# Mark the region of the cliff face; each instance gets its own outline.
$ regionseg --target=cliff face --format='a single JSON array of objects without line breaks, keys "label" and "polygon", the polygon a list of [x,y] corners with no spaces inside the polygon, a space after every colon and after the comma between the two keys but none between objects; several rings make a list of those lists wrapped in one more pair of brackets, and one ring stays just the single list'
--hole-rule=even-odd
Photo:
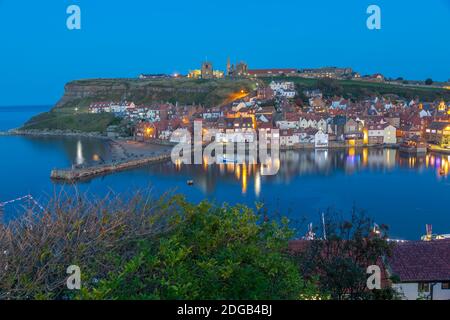
[{"label": "cliff face", "polygon": [[56,105],[56,108],[79,106],[77,107],[85,107],[94,101],[116,101],[125,100],[132,101],[139,104],[144,103],[167,102],[186,104],[194,104],[214,105],[219,104],[226,100],[231,94],[242,89],[251,90],[254,83],[248,80],[235,81],[227,80],[201,80],[179,79],[143,80],[132,79],[95,79],[91,80],[81,80],[68,83],[65,87],[65,91],[64,95]]},{"label": "cliff face", "polygon": [[103,85],[92,85],[74,82],[65,85],[65,91],[63,96],[56,105],[56,107],[62,107],[69,103],[79,100],[87,98],[94,98],[98,96],[110,94],[114,92],[118,94],[124,94],[127,90],[126,86],[122,85],[113,85],[109,86]]}]

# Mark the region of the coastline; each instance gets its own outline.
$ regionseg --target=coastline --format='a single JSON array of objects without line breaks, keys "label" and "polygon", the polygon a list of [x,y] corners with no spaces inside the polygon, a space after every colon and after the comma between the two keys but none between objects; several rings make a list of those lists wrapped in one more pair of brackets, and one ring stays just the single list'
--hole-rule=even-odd
[{"label": "coastline", "polygon": [[[113,173],[134,168],[145,165],[170,159],[170,151],[174,144],[167,141],[138,142],[128,138],[115,138],[107,136],[98,132],[84,132],[61,130],[30,130],[12,129],[6,132],[0,132],[0,135],[34,136],[39,137],[74,137],[98,139],[104,142],[107,146],[109,155],[100,162],[86,164],[69,168],[54,168],[51,172],[50,176],[53,180],[67,182],[71,182],[89,179],[99,176]],[[344,142],[338,142],[332,141],[327,148],[316,148],[314,144],[302,144],[286,147],[280,147],[280,151],[313,150],[319,151],[369,148],[372,149],[385,149],[398,148],[398,145],[357,145],[353,146],[349,145]],[[429,152],[449,154],[450,150],[441,150],[429,148]]]},{"label": "coastline", "polygon": [[33,129],[31,130],[15,129],[11,129],[7,131],[0,132],[0,135],[6,135],[29,136],[50,136],[73,137],[95,138],[107,140],[111,140],[111,138],[104,135],[99,132],[83,132],[79,131],[61,130],[37,130]]},{"label": "coastline", "polygon": [[[70,177],[79,173],[84,177],[86,171],[105,171],[112,172],[142,165],[142,164],[154,162],[156,158],[160,161],[169,154],[169,148],[171,144],[156,141],[153,143],[144,143],[125,138],[112,138],[98,132],[86,132],[63,130],[33,130],[12,129],[0,132],[0,136],[18,136],[41,137],[69,137],[74,138],[97,139],[105,143],[109,151],[104,161],[97,163],[88,163],[81,166],[64,169],[56,169],[52,171],[60,172],[63,176]],[[55,180],[75,180],[71,178],[68,179],[64,178],[58,179],[56,176]],[[110,169],[105,170],[106,166]],[[96,172],[95,176],[100,174]]]}]

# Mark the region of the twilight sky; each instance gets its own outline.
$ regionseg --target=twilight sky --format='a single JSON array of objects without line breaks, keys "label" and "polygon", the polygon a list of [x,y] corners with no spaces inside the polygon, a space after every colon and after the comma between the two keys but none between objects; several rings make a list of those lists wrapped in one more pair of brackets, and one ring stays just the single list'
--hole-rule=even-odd
[{"label": "twilight sky", "polygon": [[[62,96],[64,84],[73,79],[100,77],[134,77],[142,73],[186,73],[189,69],[196,68],[206,57],[213,62],[215,68],[224,69],[228,55],[233,61],[245,60],[250,68],[291,67],[349,66],[363,74],[380,72],[390,77],[403,77],[413,79],[423,79],[430,77],[436,80],[450,79],[450,0],[347,0],[343,1],[327,0],[304,1],[300,0],[167,0],[163,1],[145,0],[46,0],[42,1],[24,0],[0,0],[0,105],[20,105],[53,104]],[[366,8],[372,4],[380,5],[382,12],[382,30],[371,31],[366,28]],[[66,9],[71,3],[81,7],[82,30],[69,31],[66,26]]]}]

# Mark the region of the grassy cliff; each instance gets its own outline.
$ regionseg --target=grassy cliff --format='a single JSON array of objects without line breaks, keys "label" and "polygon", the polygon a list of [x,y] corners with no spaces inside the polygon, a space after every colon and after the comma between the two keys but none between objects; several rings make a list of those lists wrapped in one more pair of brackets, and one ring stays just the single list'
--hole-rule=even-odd
[{"label": "grassy cliff", "polygon": [[233,94],[242,90],[249,91],[256,89],[256,82],[249,80],[229,80],[225,79],[217,80],[169,79],[151,79],[147,80],[133,79],[90,79],[73,81],[65,85],[65,94],[51,111],[37,116],[31,119],[24,125],[23,129],[52,130],[58,129],[63,130],[76,130],[84,132],[104,132],[108,126],[117,122],[111,114],[94,115],[86,113],[91,102],[108,101],[121,101],[125,100],[132,101],[137,104],[149,104],[165,102],[176,103],[183,105],[198,105],[213,106],[220,105],[228,101]]},{"label": "grassy cliff", "polygon": [[[230,101],[234,94],[242,90],[249,92],[256,89],[256,80],[243,79],[237,80],[226,79],[198,80],[182,78],[183,79],[150,79],[146,80],[134,79],[90,79],[73,81],[65,85],[65,93],[55,107],[49,112],[37,116],[31,119],[24,125],[23,129],[74,130],[85,132],[104,132],[109,125],[118,123],[111,114],[92,115],[87,113],[88,107],[92,102],[105,101],[132,101],[138,104],[150,104],[163,102],[178,103],[182,105],[194,105],[214,106],[221,105]],[[381,95],[391,95],[407,99],[419,98],[421,101],[450,100],[450,91],[442,88],[349,80],[313,79],[277,77],[258,80],[268,83],[273,80],[294,81],[298,91],[318,88],[322,90],[326,96],[340,95],[357,100],[368,96]]]},{"label": "grassy cliff", "polygon": [[119,120],[115,118],[113,114],[106,114],[72,113],[51,111],[49,112],[43,113],[36,116],[27,121],[21,129],[24,130],[65,130],[87,132],[105,132],[107,127],[114,124],[118,124]]},{"label": "grassy cliff", "polygon": [[94,101],[118,101],[125,100],[132,101],[137,104],[148,104],[164,102],[177,103],[187,105],[198,104],[210,106],[219,105],[225,102],[232,94],[241,90],[251,90],[256,88],[256,82],[249,80],[229,80],[225,79],[203,80],[198,80],[182,78],[183,79],[150,79],[146,80],[134,79],[101,79],[79,80],[68,83],[65,87],[65,93],[61,100],[57,104],[56,108],[73,108],[78,107],[81,111]]}]

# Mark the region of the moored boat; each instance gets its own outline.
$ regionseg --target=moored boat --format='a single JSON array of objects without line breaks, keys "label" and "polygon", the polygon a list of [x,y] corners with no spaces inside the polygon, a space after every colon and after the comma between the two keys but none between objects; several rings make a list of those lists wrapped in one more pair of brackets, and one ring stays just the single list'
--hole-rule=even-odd
[{"label": "moored boat", "polygon": [[406,139],[401,145],[400,143],[399,151],[404,153],[413,154],[425,154],[427,151],[427,143],[424,141],[420,139]]},{"label": "moored boat", "polygon": [[432,229],[432,225],[427,224],[426,227],[426,235],[423,235],[421,238],[422,241],[426,241],[445,240],[450,240],[450,234],[433,234]]}]

